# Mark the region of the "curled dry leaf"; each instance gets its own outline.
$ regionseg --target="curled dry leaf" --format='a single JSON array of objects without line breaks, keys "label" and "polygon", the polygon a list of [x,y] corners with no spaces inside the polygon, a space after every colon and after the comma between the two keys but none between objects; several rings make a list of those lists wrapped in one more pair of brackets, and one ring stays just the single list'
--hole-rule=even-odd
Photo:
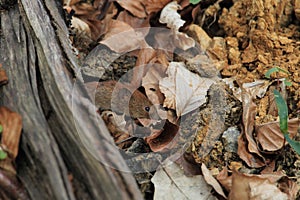
[{"label": "curled dry leaf", "polygon": [[[262,163],[261,162],[262,159],[264,162],[264,158],[261,154],[259,150],[255,139],[253,135],[254,134],[254,130],[256,111],[256,107],[257,107],[253,100],[256,95],[256,94],[252,92],[248,89],[242,88],[242,96],[243,112],[242,121],[243,125],[243,129],[241,137],[239,138],[238,147],[239,145],[238,152],[239,155],[249,166],[254,167],[261,167]],[[260,157],[261,160],[257,160],[255,155],[248,155],[252,153],[253,153]],[[246,147],[242,146],[246,144]],[[246,139],[246,141],[242,140]]]},{"label": "curled dry leaf", "polygon": [[227,199],[226,196],[223,191],[222,188],[218,182],[212,175],[210,171],[208,169],[204,163],[202,163],[201,168],[205,181],[214,188],[217,193],[226,199]]},{"label": "curled dry leaf", "polygon": [[151,180],[155,186],[154,200],[166,199],[164,200],[183,199],[202,199],[213,200],[217,199],[211,194],[211,187],[205,182],[204,177],[200,175],[189,177],[185,176],[183,170],[176,164],[168,160],[164,163],[163,168],[158,169]]},{"label": "curled dry leaf", "polygon": [[250,152],[247,146],[247,144],[246,140],[243,136],[243,134],[241,134],[238,139],[238,154],[243,161],[245,161],[248,166],[252,167],[257,168],[265,166],[265,162],[257,155]]},{"label": "curled dry leaf", "polygon": [[[257,139],[261,146],[263,150],[268,151],[276,151],[282,148],[283,146],[284,138],[283,134],[280,129],[279,123],[278,121],[276,122],[271,122],[259,125],[255,127],[255,131],[257,135]],[[300,122],[298,118],[295,118],[288,121],[288,129],[290,137],[293,138],[297,133],[299,126]]]},{"label": "curled dry leaf", "polygon": [[164,78],[160,81],[160,89],[165,96],[164,107],[176,110],[177,117],[188,113],[200,107],[204,103],[206,102],[206,95],[209,88],[215,81],[214,80],[198,76],[198,75],[193,73],[186,69],[183,63],[175,62],[171,62],[169,66],[167,71],[168,77]]},{"label": "curled dry leaf", "polygon": [[185,22],[185,21],[181,19],[181,17],[179,13],[177,13],[177,10],[181,9],[181,6],[175,1],[173,1],[171,2],[165,6],[161,12],[161,14],[159,20],[160,23],[167,24],[167,28],[168,27],[176,31],[179,31],[179,28],[183,26]]},{"label": "curled dry leaf", "polygon": [[180,14],[176,12],[178,11],[176,10],[181,9],[181,6],[175,1],[173,1],[166,5],[163,9],[160,16],[159,21],[160,23],[167,24],[167,28],[168,27],[175,33],[174,37],[174,41],[176,45],[184,50],[186,50],[194,46],[195,45],[195,41],[184,33],[179,32],[179,28],[183,26],[185,22],[186,21],[182,20]]},{"label": "curled dry leaf", "polygon": [[218,174],[216,178],[225,189],[229,192],[231,190],[232,184],[232,177],[228,175],[228,171],[227,167],[224,167],[220,173]]},{"label": "curled dry leaf", "polygon": [[0,86],[3,85],[7,84],[8,82],[8,78],[5,71],[2,67],[2,64],[0,64]]},{"label": "curled dry leaf", "polygon": [[0,124],[2,125],[3,129],[1,143],[5,148],[6,150],[12,154],[13,158],[14,160],[18,154],[19,142],[21,134],[22,126],[22,117],[17,113],[13,112],[7,108],[5,107],[0,107]]},{"label": "curled dry leaf", "polygon": [[107,4],[101,2],[95,1],[93,4],[80,1],[72,1],[64,7],[69,14],[74,9],[75,13],[71,20],[71,27],[74,27],[80,34],[84,34],[92,39],[92,40],[97,41],[101,36],[107,32],[110,26],[112,19],[115,15],[117,11],[114,4],[108,2]]},{"label": "curled dry leaf", "polygon": [[179,126],[173,124],[167,120],[163,120],[163,122],[165,122],[163,127],[164,128],[158,129],[153,128],[151,131],[151,135],[145,138],[145,140],[148,144],[153,152],[157,152],[162,151],[167,149],[171,149],[176,142],[176,137],[179,130]]},{"label": "curled dry leaf", "polygon": [[276,183],[271,181],[267,178],[254,175],[248,175],[235,171],[233,171],[232,180],[232,186],[231,191],[229,195],[229,199],[233,200],[250,199],[274,199],[274,197],[279,200],[287,200],[289,196],[285,193],[281,192]]},{"label": "curled dry leaf", "polygon": [[178,158],[175,162],[177,164],[183,169],[185,175],[187,176],[191,176],[200,175],[201,173],[200,166],[196,163],[194,158],[193,157],[190,153],[185,152],[185,153]]}]

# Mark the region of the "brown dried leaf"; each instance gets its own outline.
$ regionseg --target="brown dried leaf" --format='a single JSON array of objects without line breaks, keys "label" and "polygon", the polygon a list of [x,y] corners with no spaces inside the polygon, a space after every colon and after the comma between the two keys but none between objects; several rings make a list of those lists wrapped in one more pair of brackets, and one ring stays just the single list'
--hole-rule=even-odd
[{"label": "brown dried leaf", "polygon": [[172,0],[145,0],[116,0],[120,5],[122,7],[126,10],[128,11],[135,16],[139,18],[145,18],[152,13],[154,13],[160,11],[165,5],[171,1]]},{"label": "brown dried leaf", "polygon": [[210,171],[208,169],[204,163],[202,163],[201,168],[204,178],[208,184],[212,186],[218,194],[225,198],[226,199],[227,199],[226,195],[224,193],[222,188],[218,182],[212,175]]},{"label": "brown dried leaf", "polygon": [[148,34],[150,26],[149,21],[150,18],[149,17],[141,19],[133,16],[127,11],[126,10],[121,12],[120,12],[117,18],[117,20],[122,21],[126,23],[132,27],[132,28],[137,29],[138,29],[143,32],[143,35],[146,36]]},{"label": "brown dried leaf", "polygon": [[175,162],[177,164],[183,169],[185,175],[187,176],[191,176],[200,175],[201,173],[200,167],[195,161],[194,157],[192,155],[185,152],[185,153],[178,158]]},{"label": "brown dried leaf", "polygon": [[138,51],[136,65],[135,70],[133,70],[133,77],[131,83],[137,87],[139,87],[142,82],[143,77],[146,75],[148,70],[151,69],[152,65],[150,64],[156,64],[161,66],[161,70],[159,71],[165,71],[168,65],[169,64],[165,54],[161,51],[153,48],[149,46],[143,48]]},{"label": "brown dried leaf", "polygon": [[155,13],[159,11],[163,8],[170,2],[172,1],[170,0],[148,0],[143,2],[146,2],[144,3],[145,5],[146,11],[148,14]]},{"label": "brown dried leaf", "polygon": [[228,191],[230,191],[232,186],[232,177],[228,175],[228,172],[227,167],[224,167],[220,173],[218,174],[216,178],[224,188]]},{"label": "brown dried leaf", "polygon": [[89,24],[82,20],[77,17],[73,17],[72,20],[72,27],[76,29],[80,34],[84,34],[91,38],[92,37],[91,30],[89,26]]},{"label": "brown dried leaf", "polygon": [[151,135],[145,138],[146,144],[147,142],[153,152],[163,151],[163,150],[167,149],[171,149],[172,147],[175,143],[177,134],[180,127],[174,124],[173,124],[167,120],[166,120],[164,125],[162,129],[152,129],[152,131]]},{"label": "brown dried leaf", "polygon": [[286,177],[284,177],[284,178],[280,180],[278,187],[283,192],[287,194],[289,198],[287,199],[296,199],[297,194],[299,191],[299,184],[298,186],[297,182],[291,180]]},{"label": "brown dried leaf", "polygon": [[276,199],[282,199],[280,200],[288,199],[288,195],[280,191],[275,182],[271,182],[268,178],[260,176],[254,175],[248,175],[235,171],[233,171],[232,180],[232,187],[229,195],[229,199],[231,200],[252,199],[273,199],[273,197],[276,197]]},{"label": "brown dried leaf", "polygon": [[146,46],[146,43],[145,43],[143,34],[139,32],[136,32],[131,26],[124,22],[117,20],[112,20],[110,29],[107,33],[104,38],[100,43],[105,45],[109,47],[112,50],[118,53],[124,53],[139,49]]},{"label": "brown dried leaf", "polygon": [[1,143],[9,153],[11,153],[13,157],[14,160],[18,154],[19,142],[21,134],[22,126],[22,117],[17,113],[13,112],[7,108],[5,107],[0,107],[0,124],[2,125],[3,129]]},{"label": "brown dried leaf", "polygon": [[5,71],[2,67],[2,65],[0,62],[0,86],[3,85],[7,84],[8,82],[8,78]]},{"label": "brown dried leaf", "polygon": [[[97,41],[101,36],[107,32],[110,27],[111,21],[113,17],[117,12],[116,8],[115,8],[114,4],[110,3],[106,4],[103,4],[103,2],[94,2],[93,6],[91,3],[77,2],[73,1],[68,6],[63,7],[69,12],[73,9],[75,12],[74,16],[71,21],[73,27],[79,30],[79,33],[85,33],[91,38],[95,41]],[[87,29],[86,25],[87,23],[88,27]]]},{"label": "brown dried leaf", "polygon": [[252,167],[257,168],[265,166],[265,162],[259,157],[255,154],[251,153],[247,147],[247,143],[243,136],[244,135],[240,135],[238,141],[238,154],[242,160],[244,160],[247,164],[248,166]]},{"label": "brown dried leaf", "polygon": [[120,6],[124,8],[124,9],[129,11],[130,13],[139,18],[146,18],[147,16],[144,5],[143,0],[116,0],[116,2],[120,4]]},{"label": "brown dried leaf", "polygon": [[[260,144],[261,145],[263,150],[270,151],[276,151],[282,148],[283,146],[284,138],[283,134],[280,129],[279,123],[278,121],[276,122],[271,122],[259,125],[255,127],[255,131],[257,135],[257,140]],[[288,130],[291,138],[293,138],[297,133],[300,122],[298,118],[295,118],[288,121]]]},{"label": "brown dried leaf", "polygon": [[[254,95],[252,94],[251,93],[249,89],[242,88],[242,94],[243,114],[242,118],[243,124],[243,130],[242,135],[244,135],[246,140],[247,140],[247,143],[244,142],[244,144],[247,144],[247,149],[250,153],[254,153],[260,157],[264,160],[264,158],[259,151],[257,144],[253,135],[254,131],[255,120],[256,112],[256,105],[253,101]],[[258,162],[250,162],[249,164],[249,159],[247,163],[247,164],[252,167],[257,166]],[[245,155],[240,155],[241,151],[238,151],[238,153],[242,159],[245,158]],[[240,141],[242,141],[242,137],[241,140],[239,140],[239,150],[241,150],[240,145],[243,145]],[[248,151],[242,151],[245,153]]]}]

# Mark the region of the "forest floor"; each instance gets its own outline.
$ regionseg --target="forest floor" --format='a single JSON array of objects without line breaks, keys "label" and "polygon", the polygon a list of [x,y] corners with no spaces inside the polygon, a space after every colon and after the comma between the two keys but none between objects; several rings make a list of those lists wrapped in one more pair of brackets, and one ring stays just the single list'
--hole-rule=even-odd
[{"label": "forest floor", "polygon": [[[269,1],[237,0],[204,0],[194,5],[185,0],[176,3],[166,0],[138,0],[118,1],[111,3],[96,0],[87,2],[71,0],[65,7],[70,16],[72,40],[83,68],[83,75],[86,80],[100,81],[127,79],[155,104],[163,105],[161,121],[137,118],[133,123],[128,123],[128,119],[119,119],[114,112],[102,112],[103,117],[118,147],[123,150],[130,167],[135,173],[136,178],[146,199],[163,199],[182,198],[191,199],[195,196],[199,199],[271,199],[275,196],[279,199],[293,199],[300,198],[300,157],[284,138],[279,126],[278,111],[274,95],[274,89],[278,90],[286,101],[289,113],[288,129],[291,138],[299,141],[300,133],[300,1],[296,0]],[[164,164],[159,170],[141,161],[139,167],[135,166],[137,160],[150,160],[156,155],[150,153],[159,153],[159,162]],[[184,153],[172,159],[177,165],[165,164],[170,156],[179,152],[177,146],[184,147]],[[130,103],[130,113],[135,113],[138,108]],[[131,152],[143,154],[143,157],[128,156]],[[207,186],[199,186],[201,177]],[[196,192],[193,187],[201,188],[201,195]],[[161,129],[156,126],[164,121]],[[124,121],[126,126],[120,127]],[[165,153],[170,150],[171,154]]]}]

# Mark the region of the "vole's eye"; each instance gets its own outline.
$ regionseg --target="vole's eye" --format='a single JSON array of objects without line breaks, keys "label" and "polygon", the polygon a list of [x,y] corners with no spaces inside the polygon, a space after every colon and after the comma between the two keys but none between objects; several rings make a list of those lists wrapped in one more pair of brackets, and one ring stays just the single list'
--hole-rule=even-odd
[{"label": "vole's eye", "polygon": [[150,107],[147,106],[143,109],[145,109],[145,111],[149,112],[150,111]]}]

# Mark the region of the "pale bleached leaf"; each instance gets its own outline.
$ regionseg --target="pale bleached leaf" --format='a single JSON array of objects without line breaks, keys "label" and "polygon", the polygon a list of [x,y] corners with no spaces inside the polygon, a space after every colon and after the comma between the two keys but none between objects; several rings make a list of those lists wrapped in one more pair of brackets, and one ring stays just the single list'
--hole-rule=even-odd
[{"label": "pale bleached leaf", "polygon": [[211,200],[216,199],[210,192],[212,188],[205,182],[204,178],[200,175],[189,177],[185,175],[183,170],[176,164],[169,161],[169,163],[158,169],[155,174],[151,180],[155,186],[154,200],[158,200],[165,199],[163,200],[184,199],[204,199]]},{"label": "pale bleached leaf", "polygon": [[160,81],[160,89],[165,96],[164,107],[176,110],[177,117],[188,113],[200,107],[204,103],[206,102],[206,95],[209,88],[215,81],[211,79],[198,76],[198,75],[193,73],[186,69],[183,63],[179,62],[171,62],[169,66],[167,71],[168,77],[164,78]]},{"label": "pale bleached leaf", "polygon": [[175,1],[173,1],[166,5],[163,9],[160,16],[159,21],[159,22],[167,25],[174,33],[174,42],[176,46],[181,48],[184,50],[186,50],[194,46],[195,46],[195,42],[193,38],[189,37],[187,34],[179,32],[179,28],[182,27],[185,23],[185,21],[181,19],[181,18],[180,14],[176,11],[182,7]]},{"label": "pale bleached leaf", "polygon": [[185,21],[181,19],[181,17],[179,13],[177,13],[177,10],[182,8],[181,7],[176,1],[172,1],[174,2],[171,2],[164,7],[161,13],[159,21],[160,23],[164,23],[168,25],[166,26],[174,30],[178,31],[180,27],[184,25]]}]

